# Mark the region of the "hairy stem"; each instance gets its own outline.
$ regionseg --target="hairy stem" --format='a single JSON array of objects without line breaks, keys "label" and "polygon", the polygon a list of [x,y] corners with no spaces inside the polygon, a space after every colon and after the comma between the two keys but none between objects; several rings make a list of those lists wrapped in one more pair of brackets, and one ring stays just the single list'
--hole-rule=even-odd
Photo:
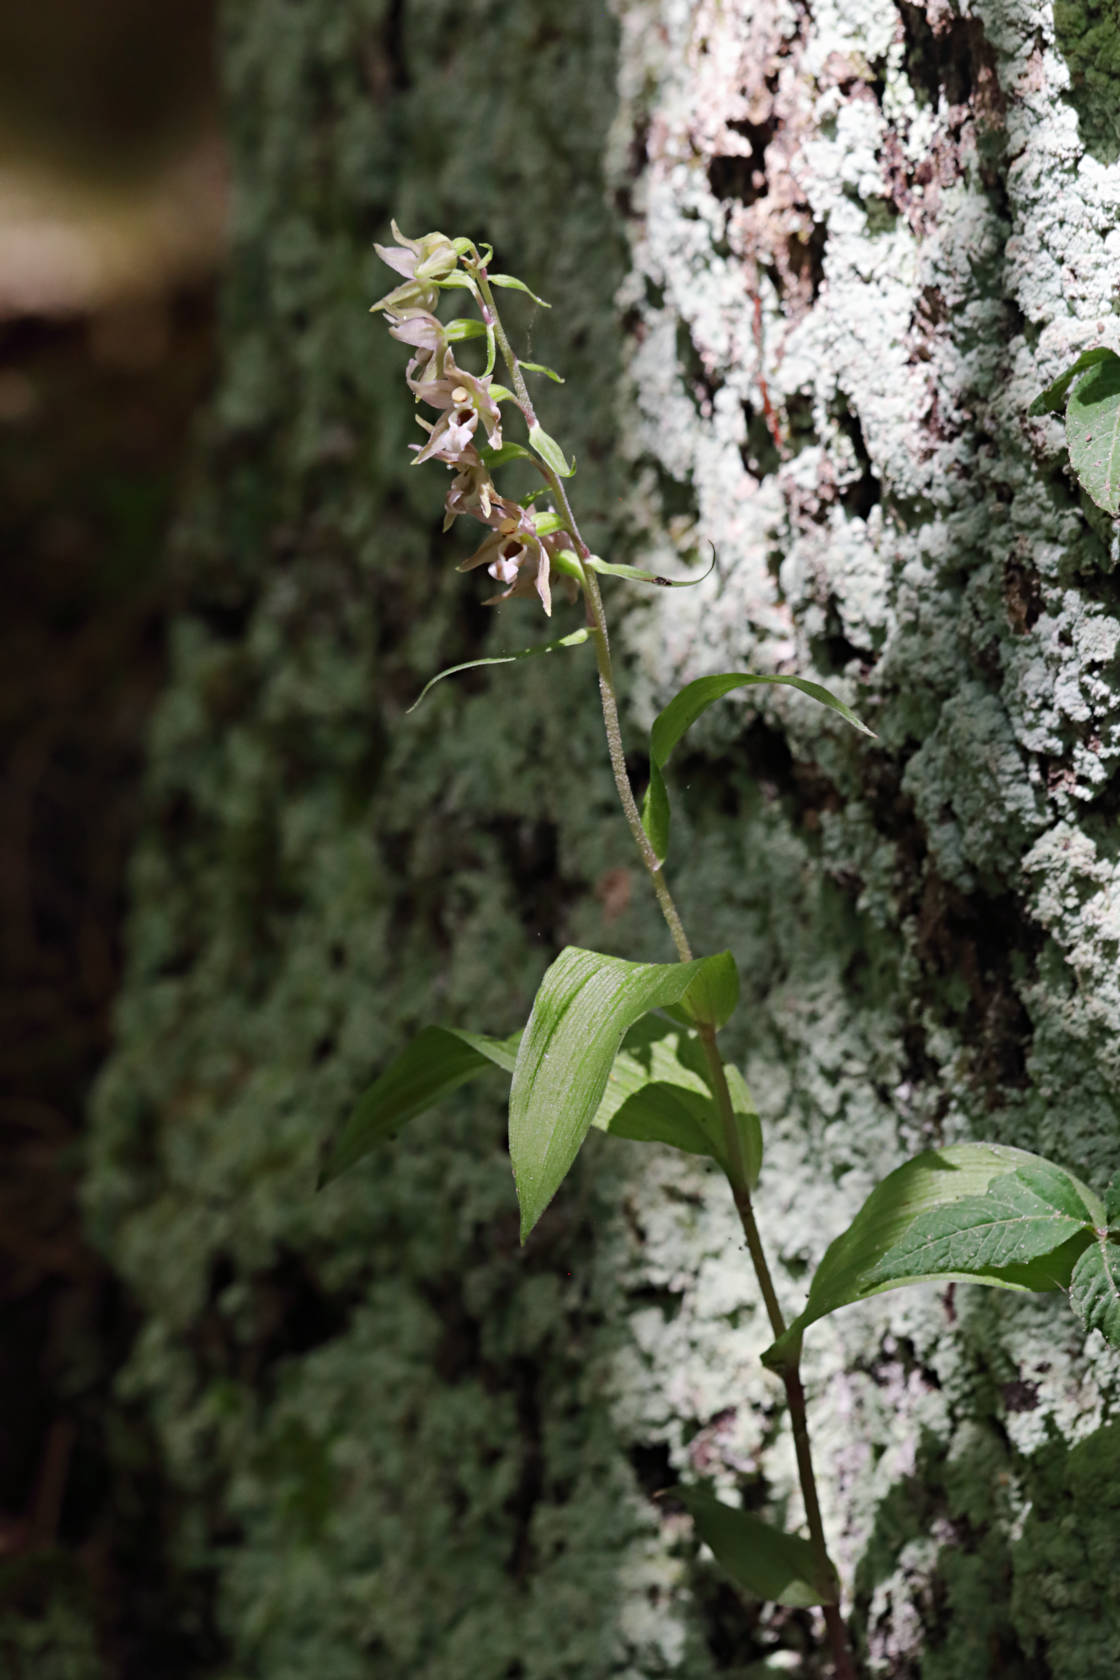
[{"label": "hairy stem", "polygon": [[[780,1306],[754,1214],[747,1171],[730,1093],[716,1043],[716,1029],[708,1024],[698,1028],[721,1121],[730,1185],[763,1301],[775,1341],[785,1333],[786,1322]],[[798,1362],[782,1371],[795,1448],[796,1461],[809,1534],[821,1583],[835,1581],[835,1572],[827,1550],[812,1458],[804,1391]],[[837,1680],[856,1680],[846,1626],[837,1604],[822,1606]]]},{"label": "hairy stem", "polygon": [[[586,563],[591,553],[581,534],[562,481],[547,463],[541,463],[556,504],[575,545],[581,567],[588,620],[594,633],[601,702],[610,761],[621,806],[680,960],[692,960],[692,951],[657,855],[644,829],[626,768],[607,627],[601,592],[593,569]],[[476,271],[486,325],[492,326],[517,395],[518,405],[529,428],[538,423],[518,359],[505,332],[484,268]]]}]

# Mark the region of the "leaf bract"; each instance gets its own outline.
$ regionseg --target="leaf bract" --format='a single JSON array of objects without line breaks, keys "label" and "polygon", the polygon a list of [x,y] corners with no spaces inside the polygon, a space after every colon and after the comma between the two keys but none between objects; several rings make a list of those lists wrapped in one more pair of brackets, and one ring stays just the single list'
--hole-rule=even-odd
[{"label": "leaf bract", "polygon": [[526,294],[542,307],[551,308],[551,305],[537,295],[522,281],[516,277],[504,274],[490,273],[487,277],[491,285],[504,289],[514,289]]},{"label": "leaf bract", "polygon": [[447,668],[430,679],[416,700],[407,710],[411,712],[415,710],[434,685],[449,676],[462,671],[483,666],[496,665],[518,661],[581,645],[589,640],[592,631],[585,626],[550,642],[530,647],[508,655],[484,657]]},{"label": "leaf bract", "polygon": [[531,446],[550,469],[560,477],[565,478],[572,476],[575,470],[574,464],[567,461],[559,445],[540,425],[536,424],[530,427],[528,433]]}]

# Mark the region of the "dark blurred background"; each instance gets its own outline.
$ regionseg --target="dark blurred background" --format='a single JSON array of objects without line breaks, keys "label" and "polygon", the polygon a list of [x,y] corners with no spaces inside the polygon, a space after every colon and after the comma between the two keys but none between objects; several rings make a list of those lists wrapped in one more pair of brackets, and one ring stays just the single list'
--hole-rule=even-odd
[{"label": "dark blurred background", "polygon": [[[0,634],[2,964],[0,968],[0,1596],[0,1672],[19,1677],[73,1639],[73,1673],[81,1674],[89,1628],[113,1673],[148,1673],[159,1609],[158,1488],[148,1482],[144,1442],[133,1443],[134,1478],[110,1497],[102,1401],[133,1331],[128,1303],[83,1240],[76,1195],[86,1094],[108,1047],[128,900],[126,866],[139,803],[146,722],[164,670],[164,631],[175,588],[165,551],[169,522],[189,464],[192,423],[215,375],[214,286],[222,255],[225,195],[212,0],[37,0],[0,10],[0,534],[4,587]],[[41,1619],[62,1574],[85,1609],[69,1626]]]}]

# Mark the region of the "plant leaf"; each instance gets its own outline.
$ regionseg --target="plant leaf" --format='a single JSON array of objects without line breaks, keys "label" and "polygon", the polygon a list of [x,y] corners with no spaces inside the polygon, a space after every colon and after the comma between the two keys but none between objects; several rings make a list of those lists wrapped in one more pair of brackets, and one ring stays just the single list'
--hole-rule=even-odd
[{"label": "plant leaf", "polygon": [[951,1273],[972,1274],[986,1269],[1015,1267],[1052,1252],[1080,1229],[1091,1229],[1091,1217],[1068,1174],[1046,1162],[1038,1166],[1027,1166],[992,1180],[983,1194],[967,1197],[917,1216],[904,1235],[882,1257],[869,1276],[875,1283]]},{"label": "plant leaf", "polygon": [[545,365],[522,360],[518,363],[522,370],[543,374],[555,382],[561,384],[565,383],[564,378],[551,368]]},{"label": "plant leaf", "polygon": [[837,712],[862,733],[874,738],[874,733],[856,717],[852,711],[822,686],[810,680],[792,677],[726,673],[699,678],[685,686],[655,719],[650,736],[650,779],[643,804],[642,823],[660,861],[667,856],[670,822],[669,802],[663,771],[677,743],[704,711],[718,699],[738,688],[762,684],[794,687]]},{"label": "plant leaf", "polygon": [[760,1117],[742,1075],[733,1064],[724,1063],[724,1071],[732,1101],[749,1188],[753,1191],[759,1180],[763,1158],[763,1137]]},{"label": "plant leaf", "polygon": [[[662,1142],[687,1152],[711,1157],[727,1172],[728,1165],[718,1110],[708,1084],[705,1057],[696,1034],[647,1015],[632,1027],[613,1063],[608,1082],[592,1124],[600,1130],[629,1140]],[[724,1064],[751,1189],[756,1184],[762,1156],[761,1124],[742,1077],[731,1064]]]},{"label": "plant leaf", "polygon": [[[479,448],[480,456],[486,466],[493,469],[505,464],[511,460],[520,459],[531,461],[536,466],[536,458],[531,451],[519,444],[511,441],[503,443],[497,450],[483,446]],[[548,486],[541,486],[542,492]]]},{"label": "plant leaf", "polygon": [[336,1178],[411,1119],[472,1078],[494,1066],[513,1073],[520,1034],[501,1040],[456,1029],[430,1026],[422,1030],[359,1098],[328,1156],[319,1178],[319,1188]]},{"label": "plant leaf", "polygon": [[679,1003],[665,1006],[666,1013],[686,1026],[697,1025],[710,1025],[719,1030],[731,1016],[739,999],[739,976],[734,960],[728,951],[709,959],[705,970],[690,987]]},{"label": "plant leaf", "polygon": [[672,1490],[692,1515],[698,1534],[733,1581],[753,1596],[770,1602],[799,1607],[808,1607],[838,1602],[835,1571],[824,1581],[819,1580],[817,1558],[808,1540],[786,1533],[745,1510],[728,1506],[701,1488],[679,1487]]},{"label": "plant leaf", "polygon": [[1111,360],[1120,360],[1112,350],[1105,347],[1096,347],[1081,352],[1075,361],[1032,402],[1028,411],[1031,416],[1037,417],[1047,413],[1061,413],[1065,406],[1066,397],[1072,383],[1079,375],[1095,365]]},{"label": "plant leaf", "polygon": [[530,427],[528,433],[531,446],[549,468],[559,476],[565,478],[573,475],[575,467],[566,460],[559,444],[537,424]]},{"label": "plant leaf", "polygon": [[1071,464],[1081,484],[1096,504],[1113,516],[1120,512],[1120,357],[1111,354],[1108,360],[1100,362],[1079,378],[1070,390],[1066,411],[1066,431]]},{"label": "plant leaf", "polygon": [[1080,1256],[1073,1270],[1070,1286],[1070,1304],[1086,1329],[1098,1329],[1111,1345],[1120,1347],[1120,1247],[1113,1238],[1099,1236]]},{"label": "plant leaf", "polygon": [[1109,1184],[1105,1196],[1105,1213],[1107,1226],[1111,1230],[1120,1226],[1120,1173],[1116,1173]]},{"label": "plant leaf", "polygon": [[455,342],[487,336],[487,327],[480,319],[472,318],[456,318],[445,324],[444,331],[447,338],[450,342]]},{"label": "plant leaf", "polygon": [[504,664],[554,652],[558,650],[578,646],[589,640],[592,631],[585,626],[553,641],[524,649],[509,655],[487,657],[465,662],[445,669],[429,680],[412,706],[407,709],[409,713],[415,710],[433,686],[448,676],[465,670],[483,666]]},{"label": "plant leaf", "polygon": [[715,566],[715,551],[713,546],[713,559],[706,571],[697,578],[681,580],[674,580],[630,565],[609,563],[594,555],[589,555],[585,563],[592,569],[601,574],[654,584],[660,587],[690,587],[705,580]]},{"label": "plant leaf", "polygon": [[962,1280],[1014,1289],[1042,1291],[1066,1286],[1075,1260],[1104,1214],[1097,1196],[1081,1182],[1043,1158],[1009,1146],[985,1143],[963,1143],[925,1152],[896,1169],[875,1188],[847,1230],[830,1245],[814,1275],[806,1308],[763,1356],[765,1363],[777,1368],[795,1359],[804,1330],[818,1319],[847,1304],[912,1282]]},{"label": "plant leaf", "polygon": [[532,521],[538,535],[545,535],[567,529],[568,522],[563,516],[552,511],[537,511],[532,516]]},{"label": "plant leaf", "polygon": [[504,289],[515,289],[528,295],[538,304],[546,308],[552,307],[547,302],[532,292],[526,284],[516,277],[504,274],[491,273],[487,277],[491,285]]},{"label": "plant leaf", "polygon": [[709,958],[674,964],[642,964],[570,946],[550,966],[543,977],[520,1046],[511,1087],[509,1122],[510,1151],[521,1212],[521,1237],[524,1242],[570,1168],[597,1113],[624,1033],[645,1013],[681,999],[713,960]]}]

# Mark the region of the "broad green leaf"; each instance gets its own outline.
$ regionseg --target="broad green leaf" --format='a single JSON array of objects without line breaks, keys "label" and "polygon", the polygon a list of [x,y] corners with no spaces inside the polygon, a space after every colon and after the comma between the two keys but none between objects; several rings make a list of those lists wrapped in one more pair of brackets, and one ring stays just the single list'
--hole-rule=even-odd
[{"label": "broad green leaf", "polygon": [[1081,484],[1093,500],[1110,515],[1120,514],[1120,358],[1113,355],[1106,361],[1100,362],[1077,380],[1071,388],[1066,409],[1066,431],[1071,464]]},{"label": "broad green leaf", "polygon": [[590,638],[591,630],[585,626],[551,642],[530,647],[509,655],[487,657],[465,662],[446,669],[431,678],[407,712],[413,712],[435,684],[449,676],[465,670],[483,666],[505,664],[584,644]]},{"label": "broad green leaf", "polygon": [[519,1050],[511,1088],[509,1124],[510,1150],[521,1213],[521,1235],[524,1242],[569,1170],[596,1115],[624,1034],[640,1017],[654,1009],[679,1001],[718,957],[671,964],[642,964],[570,946],[550,966],[543,978]]},{"label": "broad green leaf", "polygon": [[545,365],[522,360],[518,363],[522,370],[543,374],[555,382],[562,384],[566,381],[556,371]]},{"label": "broad green leaf", "polygon": [[799,1607],[808,1607],[838,1602],[836,1573],[832,1567],[822,1581],[814,1549],[806,1539],[790,1535],[748,1512],[725,1504],[703,1489],[679,1487],[672,1490],[692,1515],[698,1533],[731,1579],[750,1594],[765,1601]]},{"label": "broad green leaf", "polygon": [[1105,1194],[1105,1207],[1106,1223],[1110,1230],[1116,1230],[1120,1225],[1120,1172],[1111,1179]]},{"label": "broad green leaf", "polygon": [[552,307],[547,302],[535,294],[526,284],[516,277],[504,274],[491,273],[487,277],[491,285],[504,289],[514,289],[526,294],[535,302],[545,308]]},{"label": "broad green leaf", "polygon": [[472,1078],[495,1065],[510,1075],[514,1069],[520,1034],[501,1040],[456,1029],[431,1026],[422,1030],[358,1099],[320,1174],[320,1188],[345,1171],[411,1119]]},{"label": "broad green leaf", "polygon": [[[763,1357],[767,1364],[778,1368],[796,1358],[804,1330],[815,1321],[845,1305],[908,1283],[931,1281],[974,1281],[1011,1289],[1043,1291],[1066,1286],[1074,1261],[1104,1212],[1098,1199],[1086,1185],[1042,1158],[1007,1145],[965,1143],[928,1151],[903,1164],[877,1185],[847,1230],[830,1245],[815,1273],[805,1309]],[[974,1235],[955,1227],[960,1207],[980,1224]],[[1014,1252],[1017,1228],[1020,1258],[1001,1258]],[[1009,1176],[1022,1180],[1012,1191],[1006,1185]]]},{"label": "broad green leaf", "polygon": [[650,735],[650,779],[643,805],[642,823],[660,861],[667,856],[670,822],[669,802],[663,771],[677,743],[704,711],[718,699],[738,688],[762,684],[793,687],[837,712],[862,733],[874,738],[874,734],[855,715],[851,710],[822,686],[810,680],[792,677],[726,673],[696,679],[681,690],[655,720]]},{"label": "broad green leaf", "polygon": [[1068,1174],[1048,1163],[1022,1168],[992,1180],[983,1194],[969,1196],[916,1217],[903,1237],[885,1253],[869,1275],[876,1283],[952,1273],[971,1274],[992,1267],[1003,1269],[1022,1264],[1052,1252],[1081,1229],[1091,1229],[1091,1216]]},{"label": "broad green leaf", "polygon": [[1073,1270],[1070,1286],[1070,1305],[1086,1329],[1098,1329],[1111,1345],[1120,1347],[1120,1248],[1114,1238],[1099,1235],[1080,1256]]},{"label": "broad green leaf", "polygon": [[1071,366],[1045,389],[1031,404],[1028,413],[1036,417],[1049,413],[1061,413],[1064,409],[1069,388],[1075,379],[1094,365],[1118,359],[1113,351],[1104,347],[1096,347],[1082,352]]},{"label": "broad green leaf", "polygon": [[564,478],[572,476],[576,468],[566,460],[559,444],[537,423],[529,428],[529,440],[533,449],[553,472]]},{"label": "broad green leaf", "polygon": [[[707,1155],[728,1171],[724,1136],[716,1104],[709,1087],[703,1050],[695,1034],[648,1015],[632,1027],[613,1063],[604,1093],[592,1123],[598,1129],[623,1138],[666,1143],[689,1153]],[[761,1123],[741,1075],[732,1064],[723,1064],[751,1189],[757,1182],[762,1156]]]}]

